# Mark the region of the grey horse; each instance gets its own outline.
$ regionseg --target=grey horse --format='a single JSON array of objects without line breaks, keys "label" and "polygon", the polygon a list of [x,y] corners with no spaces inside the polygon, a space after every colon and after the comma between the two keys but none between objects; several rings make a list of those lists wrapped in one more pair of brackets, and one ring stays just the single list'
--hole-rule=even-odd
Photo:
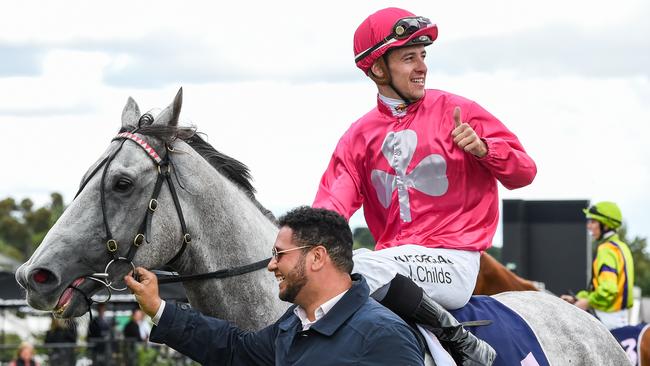
[{"label": "grey horse", "polygon": [[[40,310],[52,311],[55,316],[65,318],[81,316],[89,309],[88,299],[95,293],[107,287],[118,289],[120,280],[134,265],[157,269],[168,263],[181,275],[205,273],[241,266],[267,259],[278,229],[271,214],[256,201],[248,170],[243,164],[218,152],[198,136],[192,128],[180,128],[178,122],[182,101],[182,88],[171,105],[156,116],[141,113],[135,101],[129,98],[122,114],[121,137],[113,140],[106,151],[84,176],[78,195],[50,231],[30,259],[16,271],[16,280],[26,289],[28,305]],[[630,361],[612,336],[601,324],[586,313],[552,296],[535,292],[509,292],[493,296],[527,320],[538,337],[551,365],[625,365]],[[277,319],[288,306],[278,299],[276,279],[263,269],[228,278],[184,282],[190,303],[205,314],[231,320],[243,329],[259,329]],[[159,176],[166,172],[169,178],[159,183]]]}]

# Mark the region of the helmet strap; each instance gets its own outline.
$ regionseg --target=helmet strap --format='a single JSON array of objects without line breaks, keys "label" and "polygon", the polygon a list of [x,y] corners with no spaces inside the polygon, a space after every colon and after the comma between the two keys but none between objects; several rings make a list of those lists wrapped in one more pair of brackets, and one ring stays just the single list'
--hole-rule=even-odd
[{"label": "helmet strap", "polygon": [[371,67],[368,72],[368,76],[378,85],[390,85],[392,81],[390,73],[383,57],[376,60],[376,65],[382,72],[384,76],[379,76],[373,72]]},{"label": "helmet strap", "polygon": [[600,241],[613,235],[618,231],[606,225],[599,221],[598,221],[600,229],[600,236],[595,240]]},{"label": "helmet strap", "polygon": [[598,238],[595,239],[598,241],[602,240],[603,237],[606,231],[605,230],[605,225],[599,221],[597,221],[599,225],[600,230],[600,234]]},{"label": "helmet strap", "polygon": [[379,76],[372,71],[372,67],[368,72],[368,76],[378,85],[385,85],[390,87],[399,97],[403,101],[406,106],[412,104],[412,101],[408,99],[400,92],[398,88],[394,86],[391,74],[388,65],[388,59],[387,55],[391,52],[389,51],[376,61],[376,66],[382,70],[383,76]]},{"label": "helmet strap", "polygon": [[388,82],[387,84],[404,102],[406,106],[412,104],[412,101],[406,98],[399,90],[394,84],[391,76],[389,67],[388,62],[388,55],[391,51],[387,52],[382,55],[382,59],[385,63],[386,74],[388,75]]}]

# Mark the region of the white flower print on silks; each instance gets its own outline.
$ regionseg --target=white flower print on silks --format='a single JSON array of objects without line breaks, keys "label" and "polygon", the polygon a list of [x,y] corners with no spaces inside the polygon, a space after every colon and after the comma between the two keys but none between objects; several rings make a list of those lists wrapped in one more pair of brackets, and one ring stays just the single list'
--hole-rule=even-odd
[{"label": "white flower print on silks", "polygon": [[431,196],[440,196],[446,193],[448,188],[448,181],[446,173],[447,167],[445,159],[440,154],[431,154],[422,159],[410,173],[406,171],[413,157],[417,144],[417,133],[411,129],[395,132],[389,132],[382,145],[382,153],[396,173],[396,176],[382,170],[374,169],[371,173],[372,184],[376,191],[378,199],[384,208],[388,208],[391,203],[393,190],[397,189],[400,208],[400,218],[405,222],[411,222],[411,212],[408,188],[412,188]]}]

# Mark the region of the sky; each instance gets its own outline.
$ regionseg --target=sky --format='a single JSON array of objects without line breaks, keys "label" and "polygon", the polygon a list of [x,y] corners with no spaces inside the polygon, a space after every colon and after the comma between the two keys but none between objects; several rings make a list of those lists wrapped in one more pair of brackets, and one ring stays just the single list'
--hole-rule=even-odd
[{"label": "sky", "polygon": [[[60,192],[69,203],[87,169],[101,155],[120,126],[120,115],[129,95],[145,110],[167,107],[180,87],[185,91],[180,123],[195,125],[215,148],[241,161],[250,167],[259,201],[276,214],[312,201],[321,175],[338,140],[351,123],[376,105],[376,87],[353,63],[352,38],[356,27],[372,12],[388,6],[402,7],[430,19],[439,26],[439,37],[428,49],[426,87],[448,91],[478,102],[516,134],[537,164],[539,174],[530,186],[512,191],[498,187],[503,199],[616,201],[621,207],[629,234],[650,237],[650,154],[647,143],[650,132],[650,3],[639,0],[603,1],[551,0],[540,2],[506,0],[441,2],[437,1],[238,1],[155,1],[22,1],[3,4],[0,14],[0,162],[0,197],[29,198],[45,204],[51,192]],[[352,227],[365,225],[361,213],[351,219]],[[497,234],[494,245],[501,245],[501,235]]]}]

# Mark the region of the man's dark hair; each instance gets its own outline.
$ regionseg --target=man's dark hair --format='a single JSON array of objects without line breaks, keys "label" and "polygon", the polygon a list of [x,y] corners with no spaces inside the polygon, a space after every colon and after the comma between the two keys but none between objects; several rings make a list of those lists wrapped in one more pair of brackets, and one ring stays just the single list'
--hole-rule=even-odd
[{"label": "man's dark hair", "polygon": [[347,273],[351,273],[353,268],[352,253],[353,240],[352,233],[348,224],[344,217],[333,211],[305,206],[300,206],[288,212],[279,219],[279,227],[289,227],[293,233],[293,239],[297,241],[299,245],[322,245],[326,248],[329,255],[336,267],[340,270]]}]

